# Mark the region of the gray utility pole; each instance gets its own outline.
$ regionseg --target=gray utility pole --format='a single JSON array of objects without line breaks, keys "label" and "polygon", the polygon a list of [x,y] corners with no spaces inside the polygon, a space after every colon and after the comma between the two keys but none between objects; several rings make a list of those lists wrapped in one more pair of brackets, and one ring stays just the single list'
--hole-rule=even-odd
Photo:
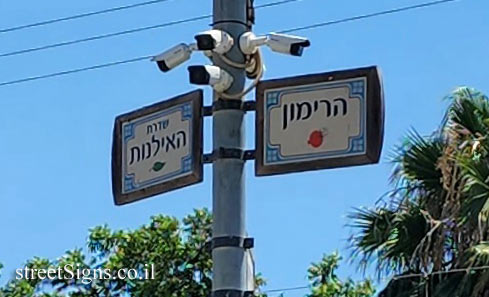
[{"label": "gray utility pole", "polygon": [[[237,158],[224,158],[220,156],[213,162],[213,249],[212,253],[213,265],[213,282],[212,295],[233,297],[242,295],[247,289],[247,252],[243,247],[224,243],[216,245],[218,239],[242,239],[246,238],[245,215],[245,176],[244,169],[245,161]],[[245,58],[239,47],[239,36],[247,30],[247,0],[213,0],[213,28],[225,31],[231,35],[235,41],[233,47],[226,55],[230,60],[240,63],[244,63]],[[214,152],[224,149],[244,150],[245,138],[244,111],[237,109],[221,109],[213,112],[213,146]],[[246,75],[245,70],[232,67],[222,61],[217,54],[213,54],[214,64],[222,68],[234,77],[233,85],[225,92],[232,95],[240,93],[244,88]],[[214,102],[221,99],[214,93]]]}]

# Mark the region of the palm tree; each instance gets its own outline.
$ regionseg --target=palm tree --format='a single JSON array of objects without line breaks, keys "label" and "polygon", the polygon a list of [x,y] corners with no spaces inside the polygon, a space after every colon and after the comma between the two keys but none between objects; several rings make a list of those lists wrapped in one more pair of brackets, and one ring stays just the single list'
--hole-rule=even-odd
[{"label": "palm tree", "polygon": [[489,297],[489,130],[489,102],[487,97],[474,89],[463,87],[457,89],[448,97],[450,104],[442,124],[431,136],[423,137],[412,131],[400,146],[396,148],[394,159],[395,168],[391,179],[393,191],[380,200],[373,209],[355,209],[351,216],[354,232],[352,244],[353,254],[362,267],[373,263],[380,277],[394,276],[379,296],[384,297],[397,296]]}]

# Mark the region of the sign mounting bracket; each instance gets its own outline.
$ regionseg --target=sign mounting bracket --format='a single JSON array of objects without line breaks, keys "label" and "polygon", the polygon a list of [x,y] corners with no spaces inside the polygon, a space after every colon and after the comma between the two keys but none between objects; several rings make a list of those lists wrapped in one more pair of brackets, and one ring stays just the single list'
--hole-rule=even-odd
[{"label": "sign mounting bracket", "polygon": [[222,148],[222,147],[218,149],[209,154],[204,154],[203,158],[203,162],[206,164],[213,163],[215,160],[220,159],[238,159],[246,161],[255,159],[255,150],[244,150],[232,148]]},{"label": "sign mounting bracket", "polygon": [[245,249],[250,249],[254,247],[254,238],[249,238],[234,236],[223,236],[221,237],[217,237],[205,243],[205,249],[209,252],[210,252],[214,249],[222,247],[237,247]]},{"label": "sign mounting bracket", "polygon": [[212,116],[213,113],[220,110],[241,110],[247,112],[256,110],[256,101],[252,100],[245,101],[237,100],[231,100],[233,99],[226,100],[220,99],[213,102],[212,106],[203,106],[203,116]]}]

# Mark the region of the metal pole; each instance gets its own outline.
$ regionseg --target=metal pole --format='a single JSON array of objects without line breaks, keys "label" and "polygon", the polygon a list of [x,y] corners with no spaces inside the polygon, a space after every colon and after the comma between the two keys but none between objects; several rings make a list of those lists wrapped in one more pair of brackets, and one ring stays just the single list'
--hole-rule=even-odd
[{"label": "metal pole", "polygon": [[[213,237],[246,237],[245,218],[245,184],[244,161],[239,159],[225,159],[219,158],[213,162]],[[246,291],[246,252],[242,247],[217,247],[212,251],[213,267],[213,281],[212,288],[213,296],[236,296],[240,292]],[[239,36],[247,30],[246,23],[247,19],[247,0],[213,0],[213,28],[225,31],[231,35],[235,41],[232,50],[225,54],[234,62],[244,63],[244,57],[238,46]],[[224,109],[214,112],[213,117],[213,147],[215,151],[220,148],[231,149],[244,149],[245,140],[244,111],[240,110],[228,110]],[[232,67],[225,63],[214,53],[214,64],[224,69],[235,78],[233,84],[227,91],[228,94],[235,94],[240,92],[244,89],[245,79],[245,70]],[[214,100],[219,100],[218,95],[214,93]]]}]

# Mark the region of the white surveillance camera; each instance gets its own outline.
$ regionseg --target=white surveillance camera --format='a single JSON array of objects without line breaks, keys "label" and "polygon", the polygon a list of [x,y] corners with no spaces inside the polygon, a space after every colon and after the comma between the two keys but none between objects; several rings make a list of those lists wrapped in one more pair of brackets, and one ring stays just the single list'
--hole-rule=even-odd
[{"label": "white surveillance camera", "polygon": [[223,54],[227,52],[233,47],[234,41],[232,37],[227,32],[220,30],[213,29],[213,30],[204,31],[196,35],[195,38],[197,42],[197,49],[204,51],[211,51],[215,52],[219,54]]},{"label": "white surveillance camera", "polygon": [[273,51],[277,52],[291,55],[296,56],[301,56],[304,48],[309,47],[311,42],[306,38],[291,35],[272,33],[271,32],[268,36],[267,44]]},{"label": "white surveillance camera", "polygon": [[162,53],[158,55],[153,57],[152,60],[156,62],[160,70],[164,72],[167,72],[188,60],[189,60],[193,50],[194,45],[189,45],[181,43]]},{"label": "white surveillance camera", "polygon": [[259,46],[266,45],[276,52],[287,54],[295,56],[301,56],[304,48],[310,46],[310,41],[306,38],[291,35],[272,33],[266,36],[256,36],[251,32],[246,32],[240,36],[239,43],[241,51],[245,54],[248,55],[254,54]]},{"label": "white surveillance camera", "polygon": [[188,68],[190,80],[190,83],[200,85],[211,85],[216,92],[224,92],[229,89],[233,82],[233,77],[228,73],[219,67],[215,66],[207,65],[203,66],[189,66]]}]

